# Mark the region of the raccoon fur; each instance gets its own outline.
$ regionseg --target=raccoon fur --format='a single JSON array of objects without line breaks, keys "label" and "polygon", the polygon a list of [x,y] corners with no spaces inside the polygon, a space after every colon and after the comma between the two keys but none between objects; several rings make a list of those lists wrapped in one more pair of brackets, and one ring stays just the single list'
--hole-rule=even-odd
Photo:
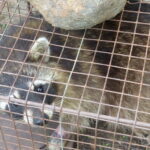
[{"label": "raccoon fur", "polygon": [[[107,41],[99,41],[93,40],[88,40],[88,36],[92,38],[98,37],[102,34],[103,38],[107,38],[110,40],[113,38],[111,33],[107,34],[101,33],[93,32],[94,30],[67,31],[53,28],[53,27],[45,22],[42,23],[32,17],[22,23],[23,27],[22,29],[18,26],[13,26],[8,27],[0,42],[1,61],[4,61],[1,66],[1,73],[0,84],[2,85],[14,86],[16,88],[20,88],[5,93],[5,95],[9,94],[14,97],[20,99],[24,99],[40,103],[44,103],[74,110],[99,114],[131,120],[135,120],[141,122],[150,123],[150,103],[148,99],[150,98],[149,85],[149,72],[150,68],[148,59],[143,59],[146,54],[146,47],[144,50],[143,46],[146,42],[147,35],[141,38],[135,35],[136,43],[140,45],[131,46],[133,34],[119,33],[118,37],[118,41],[122,42],[131,43],[127,44],[117,43],[115,46],[113,42],[107,43]],[[59,118],[60,123],[48,142],[48,146],[49,150],[61,149],[60,147],[65,146],[66,142],[60,139],[70,138],[71,133],[83,132],[85,127],[86,128],[90,127],[90,119],[71,114],[68,114],[61,112]],[[20,113],[12,117],[22,119],[30,124],[43,125],[47,122],[42,119],[39,119],[40,117],[46,120],[51,119],[55,113],[51,110],[42,112],[40,109],[30,108],[26,110],[22,106],[18,107],[14,104],[8,104],[4,102],[0,104],[1,109],[6,109],[13,112],[17,112]],[[135,129],[132,131],[138,136],[145,136],[149,138],[150,130]],[[23,77],[18,77],[12,76],[11,83],[10,85],[10,75],[7,75],[7,72],[15,74],[23,75]],[[120,130],[125,131],[130,129],[121,125],[117,125]],[[108,129],[117,126],[114,124],[107,122]],[[104,26],[111,27],[113,22],[107,21]],[[145,28],[142,27],[137,29],[139,29],[141,33]],[[32,117],[28,117],[24,114],[29,113]],[[4,94],[4,90],[0,89],[1,94]],[[13,47],[14,48],[7,51],[4,50]],[[136,113],[137,106],[140,112]],[[19,40],[12,37],[19,37]],[[22,62],[26,63],[21,67]],[[13,60],[17,60],[13,65]],[[44,93],[48,94],[45,98]],[[4,58],[9,60],[5,62]],[[25,76],[33,78],[25,78]],[[132,48],[134,51],[130,52]],[[7,57],[9,52],[11,54]],[[5,84],[4,81],[9,82]],[[36,35],[36,40],[34,39]]]}]

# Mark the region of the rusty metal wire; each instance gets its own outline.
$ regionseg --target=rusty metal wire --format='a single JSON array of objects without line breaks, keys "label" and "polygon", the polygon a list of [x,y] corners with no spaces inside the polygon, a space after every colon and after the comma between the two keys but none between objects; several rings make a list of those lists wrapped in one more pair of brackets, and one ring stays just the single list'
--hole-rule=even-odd
[{"label": "rusty metal wire", "polygon": [[[29,107],[36,108],[44,112],[44,110],[51,110],[60,114],[69,114],[77,117],[77,121],[81,118],[89,118],[95,120],[92,127],[81,125],[79,121],[73,122],[64,122],[58,119],[46,120],[51,122],[52,126],[45,125],[40,127],[30,124],[30,116],[27,111],[23,115],[27,116],[27,123],[13,118],[13,114],[19,114],[19,113],[6,110],[0,110],[1,113],[0,118],[0,149],[9,150],[29,150],[38,149],[44,145],[48,145],[49,138],[55,138],[50,134],[55,130],[56,124],[64,124],[77,127],[77,132],[68,131],[74,138],[67,139],[69,144],[65,146],[68,149],[90,149],[94,150],[119,149],[128,150],[132,149],[143,150],[147,150],[150,148],[146,142],[146,137],[141,137],[133,133],[135,129],[150,131],[150,122],[142,122],[137,119],[137,115],[140,114],[150,117],[150,111],[144,111],[139,108],[141,101],[149,101],[149,97],[141,94],[143,89],[148,90],[150,86],[148,79],[146,81],[146,75],[148,76],[150,72],[148,68],[150,57],[150,5],[149,1],[136,1],[132,0],[128,1],[124,10],[117,16],[111,20],[87,30],[80,31],[67,31],[52,27],[48,30],[43,27],[45,20],[37,15],[30,15],[33,13],[37,14],[28,7],[25,0],[16,0],[15,2],[10,0],[0,0],[0,40],[7,37],[8,46],[6,42],[0,46],[0,73],[6,76],[13,76],[14,78],[12,83],[6,84],[0,80],[3,84],[0,83],[0,92],[3,91],[8,90],[9,95],[0,95],[0,102],[6,102],[18,105],[25,106],[26,111]],[[58,55],[43,55],[41,61],[35,66],[39,69],[42,67],[48,70],[50,66],[42,66],[43,57],[49,56],[51,60],[56,60],[57,64],[64,63],[68,63],[73,64],[71,68],[67,69],[63,68],[58,68],[52,65],[51,69],[68,75],[67,81],[51,81],[60,86],[64,86],[64,91],[61,95],[53,94],[40,94],[45,96],[42,104],[28,100],[31,90],[31,88],[27,89],[16,87],[15,84],[20,77],[30,79],[33,84],[36,79],[36,76],[28,76],[21,73],[22,68],[28,64],[26,61],[30,52],[23,49],[25,49],[16,46],[21,40],[30,43],[34,43],[37,38],[42,35],[48,37],[51,48],[58,51]],[[115,95],[119,97],[119,101],[118,105],[111,104],[103,102],[103,98],[106,93],[111,95]],[[62,107],[64,99],[67,99],[78,102],[79,106],[77,110]],[[100,93],[102,96],[100,97],[98,102],[85,98],[87,90]],[[25,100],[18,99],[10,97],[12,90],[20,90],[26,92]],[[59,106],[44,104],[47,95],[62,100]],[[80,88],[82,92],[80,97],[67,95],[67,88],[72,87]],[[113,108],[117,110],[117,116],[109,116],[101,114],[102,107]],[[107,88],[107,82],[110,80],[119,83],[123,90],[117,91]],[[89,103],[94,106],[97,105],[98,110],[88,111],[82,111],[81,108],[82,103]],[[125,107],[123,104],[124,97],[132,98],[135,102],[135,106]],[[96,85],[92,87],[89,83],[90,78],[95,79],[99,79],[103,81],[103,86]],[[127,113],[131,112],[135,114],[132,120],[125,117],[120,117],[120,113],[123,109]],[[85,78],[82,84],[77,82],[75,83],[71,82],[72,75],[78,75],[79,77]],[[138,88],[138,94],[126,92],[126,85],[132,85],[132,88]],[[122,77],[111,75],[112,69],[118,70],[124,72],[124,76]],[[92,70],[96,65],[103,70],[107,70],[103,76]],[[94,61],[98,54],[109,59],[108,63],[101,61]],[[89,66],[87,70],[79,71],[76,68],[77,64],[83,64]],[[139,80],[130,79],[128,75],[132,72],[139,74]],[[128,131],[123,132],[117,129],[119,125],[130,128],[132,132]],[[90,59],[79,57],[83,53],[94,53]],[[12,72],[6,66],[13,63],[12,67],[19,66],[19,69]],[[34,32],[34,36],[31,37],[22,35],[23,31],[30,32]],[[105,122],[115,125],[112,129],[105,128]],[[139,62],[142,66],[132,67],[130,62]],[[10,27],[13,27],[17,32],[15,35],[8,32]],[[121,58],[126,64],[118,64],[113,61]],[[31,19],[35,20],[36,26],[30,26],[28,23]],[[70,51],[74,53],[75,57],[71,55],[68,57],[64,54]],[[86,133],[80,133],[80,129],[87,129]],[[137,55],[139,51],[143,51],[143,55]],[[22,54],[22,58],[17,57],[17,54]],[[11,40],[14,40],[13,44],[8,45]],[[75,40],[77,45],[74,45],[73,40]],[[123,49],[119,50],[122,45]],[[98,126],[102,123],[102,127]],[[58,137],[63,141],[62,137]],[[84,46],[86,44],[91,46]],[[6,115],[8,112],[10,116]]]}]

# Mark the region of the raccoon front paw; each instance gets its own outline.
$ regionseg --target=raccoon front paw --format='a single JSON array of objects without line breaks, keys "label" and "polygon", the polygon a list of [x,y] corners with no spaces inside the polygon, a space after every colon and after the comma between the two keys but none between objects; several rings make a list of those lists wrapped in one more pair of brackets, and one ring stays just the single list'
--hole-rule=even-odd
[{"label": "raccoon front paw", "polygon": [[59,139],[53,139],[49,142],[48,149],[49,150],[62,150],[64,146],[63,147],[64,143],[63,145],[63,140]]},{"label": "raccoon front paw", "polygon": [[29,57],[29,59],[32,61],[36,61],[34,62],[38,61],[39,57],[39,54],[35,53],[31,53]]},{"label": "raccoon front paw", "polygon": [[46,57],[44,61],[47,62],[48,62],[49,58],[50,57],[48,57],[50,54],[49,42],[48,42],[47,38],[43,37],[41,37],[37,39],[33,45],[30,50],[29,59],[33,61],[38,61],[40,57],[41,56],[45,54],[48,55],[47,57]]},{"label": "raccoon front paw", "polygon": [[65,132],[63,128],[64,127],[59,126],[55,129],[57,130],[53,132],[51,136],[51,139],[48,144],[48,150],[62,150],[63,149],[65,145],[64,138],[68,137],[67,136],[67,134],[65,134]]}]

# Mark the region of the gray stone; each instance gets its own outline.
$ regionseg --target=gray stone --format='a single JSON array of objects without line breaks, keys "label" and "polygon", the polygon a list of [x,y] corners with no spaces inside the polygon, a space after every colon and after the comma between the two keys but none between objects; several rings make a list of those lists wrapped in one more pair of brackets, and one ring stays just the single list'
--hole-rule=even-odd
[{"label": "gray stone", "polygon": [[126,3],[127,0],[28,0],[33,6],[35,8],[42,14],[46,21],[50,23],[54,26],[59,27],[65,29],[82,29],[89,28],[106,20],[108,20],[112,18],[118,14],[124,7]]}]

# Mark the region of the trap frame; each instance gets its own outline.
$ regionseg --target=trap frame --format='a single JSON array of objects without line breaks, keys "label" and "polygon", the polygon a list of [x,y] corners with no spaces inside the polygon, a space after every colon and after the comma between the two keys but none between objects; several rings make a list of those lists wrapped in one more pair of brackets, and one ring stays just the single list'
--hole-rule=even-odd
[{"label": "trap frame", "polygon": [[[88,79],[90,76],[99,77],[101,76],[92,73],[92,65],[101,65],[108,68],[108,70],[105,77],[100,77],[105,79],[104,86],[102,89],[95,87],[88,87],[91,89],[101,91],[102,95],[106,92],[114,93],[120,95],[120,106],[115,106],[102,103],[100,97],[99,109],[96,113],[86,112],[82,112],[80,110],[72,110],[59,107],[51,106],[28,101],[23,101],[6,96],[0,96],[0,101],[8,101],[8,103],[14,103],[22,105],[26,107],[30,106],[38,108],[42,110],[45,109],[52,109],[58,112],[71,114],[83,117],[92,118],[96,120],[96,127],[81,127],[77,123],[77,128],[87,128],[87,133],[83,134],[79,133],[79,130],[76,134],[76,141],[73,139],[69,139],[70,143],[76,142],[75,146],[73,145],[67,145],[66,149],[92,149],[99,150],[103,149],[107,150],[112,149],[121,149],[128,150],[132,149],[143,150],[148,150],[150,147],[145,143],[145,139],[134,135],[133,132],[134,128],[138,128],[142,130],[150,130],[150,123],[140,122],[136,120],[137,113],[143,113],[150,116],[150,113],[146,112],[142,112],[138,110],[140,98],[144,98],[148,102],[149,98],[140,96],[140,92],[142,89],[144,73],[149,73],[149,71],[145,71],[146,63],[149,59],[148,55],[150,48],[150,5],[149,1],[140,1],[132,0],[126,4],[125,9],[117,16],[111,20],[112,26],[107,26],[107,23],[103,23],[94,27],[91,29],[84,30],[82,34],[78,34],[78,31],[74,32],[68,31],[61,31],[57,28],[52,27],[50,31],[41,28],[44,19],[37,16],[30,16],[32,10],[28,10],[27,4],[25,0],[18,0],[14,1],[8,0],[0,0],[0,17],[1,21],[0,26],[0,38],[7,37],[10,39],[16,39],[12,47],[6,47],[0,44],[0,48],[6,51],[7,55],[6,57],[0,56],[1,75],[3,73],[9,75],[15,75],[15,81],[11,84],[0,84],[0,89],[8,89],[13,90],[15,82],[20,75],[20,71],[19,71],[16,73],[6,70],[7,63],[12,63],[21,64],[20,70],[21,68],[25,63],[25,59],[21,59],[15,60],[11,57],[14,52],[27,53],[26,51],[15,47],[16,43],[21,40],[32,42],[39,36],[39,32],[42,32],[46,34],[50,34],[50,46],[61,50],[60,55],[51,57],[57,58],[58,62],[62,59],[69,62],[73,61],[73,67],[70,71],[70,78],[73,73],[84,75],[87,75],[87,80],[85,81],[85,85],[73,85],[83,88],[83,92],[88,85]],[[0,133],[1,137],[0,146],[1,144],[0,150],[29,149],[39,149],[40,145],[47,144],[48,140],[51,136],[50,134],[54,128],[45,126],[38,127],[18,121],[14,120],[11,116],[9,117],[2,113],[0,116]],[[124,92],[126,82],[133,84],[136,82],[132,81],[128,81],[127,76],[129,71],[134,71],[140,73],[142,77],[141,81],[136,83],[139,88],[139,95],[132,95]],[[134,97],[138,99],[136,109],[121,107],[121,102],[124,95]],[[101,105],[108,105],[108,107],[114,107],[118,108],[118,115],[116,118],[99,114]],[[123,82],[122,90],[121,92],[115,91],[111,91],[105,88],[108,79],[111,79]],[[127,61],[127,67],[125,68],[121,66],[111,66],[113,56],[124,57],[128,58]],[[112,67],[125,70],[125,77],[119,79],[110,77],[109,73]],[[119,113],[121,109],[135,112],[135,120],[130,120],[119,118]],[[94,62],[94,58],[97,53],[108,55],[110,55],[110,59],[109,64],[106,64]],[[89,63],[90,67],[87,73],[75,72],[73,71],[77,62],[80,63]],[[92,60],[79,60],[78,58],[81,50],[84,51],[95,51]],[[64,48],[68,48],[73,51],[77,49],[77,54],[75,59],[73,60],[63,57]],[[106,130],[108,129],[98,127],[98,120],[110,122],[116,125],[115,129],[111,130]],[[129,63],[131,59],[135,59],[138,61],[143,61],[143,68],[139,69],[135,68],[130,68]],[[117,131],[117,124],[121,124],[125,126],[129,126],[133,129],[131,133],[124,133]],[[22,30],[35,30],[35,36],[31,39],[21,37]],[[25,25],[29,17],[39,21],[39,27],[33,28]],[[10,26],[14,26],[19,29],[18,35],[6,35],[5,33]],[[66,45],[70,38],[80,39],[81,41],[78,48],[71,45]],[[130,46],[128,52],[116,52],[116,46],[117,44]],[[145,52],[145,56],[137,56],[133,51],[135,46],[140,46]],[[119,41],[119,34],[132,34],[132,39],[125,41]],[[108,49],[105,51],[99,46],[101,43],[112,44],[111,51]],[[84,41],[87,41],[93,45],[93,49],[83,49],[82,45]],[[54,41],[55,36],[65,37],[65,41],[59,44],[56,37]],[[137,43],[136,40],[137,37],[145,39],[145,43]],[[71,97],[73,98],[70,99],[79,101],[79,103],[86,100],[82,99],[84,91],[80,99]],[[142,25],[146,28],[142,33],[138,30]],[[21,25],[15,24],[22,21],[23,18],[24,20]],[[68,81],[64,86],[72,85]],[[52,120],[53,124],[61,122]],[[96,36],[89,37],[91,32]],[[66,94],[60,96],[63,100]],[[89,101],[91,104],[95,102]],[[60,71],[66,71],[65,69]],[[150,86],[147,83],[146,86]],[[0,111],[4,113],[4,110]],[[27,90],[28,94],[29,90]]]}]

